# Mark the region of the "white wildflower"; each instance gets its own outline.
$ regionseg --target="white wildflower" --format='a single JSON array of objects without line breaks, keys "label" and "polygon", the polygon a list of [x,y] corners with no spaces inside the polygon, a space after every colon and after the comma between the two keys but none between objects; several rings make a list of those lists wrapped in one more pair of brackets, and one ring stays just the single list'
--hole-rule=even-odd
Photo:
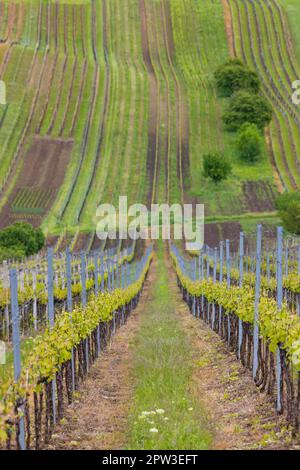
[{"label": "white wildflower", "polygon": [[149,431],[149,432],[154,433],[158,433],[158,429],[156,428],[151,428]]}]

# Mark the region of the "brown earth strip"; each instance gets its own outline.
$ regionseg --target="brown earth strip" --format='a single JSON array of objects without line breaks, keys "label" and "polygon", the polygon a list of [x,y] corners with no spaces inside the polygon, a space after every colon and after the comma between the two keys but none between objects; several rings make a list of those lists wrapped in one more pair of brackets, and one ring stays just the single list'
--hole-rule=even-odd
[{"label": "brown earth strip", "polygon": [[209,223],[204,225],[204,243],[212,248],[217,247],[221,241],[225,241],[228,238],[231,242],[231,249],[236,251],[238,247],[239,237],[240,232],[242,231],[242,227],[239,222],[227,221],[229,222],[213,223]]},{"label": "brown earth strip", "polygon": [[83,232],[78,234],[73,250],[74,253],[78,253],[83,250],[85,251],[87,247],[90,235],[90,233],[87,233]]},{"label": "brown earth strip", "polygon": [[227,221],[229,222],[218,223],[221,236],[221,240],[225,241],[226,239],[230,240],[230,249],[236,252],[238,248],[239,242],[239,236],[241,231],[243,231],[242,228],[241,224],[239,222]]},{"label": "brown earth strip", "polygon": [[230,54],[233,57],[237,56],[236,55],[234,40],[232,24],[232,19],[230,9],[227,0],[222,0],[223,7],[224,13],[225,26],[227,38]]},{"label": "brown earth strip", "polygon": [[0,67],[0,77],[2,77],[5,71],[6,66],[9,60],[10,56],[13,46],[17,43],[17,39],[14,35],[14,27],[17,22],[18,25],[17,4],[13,3],[13,4],[9,3],[8,8],[7,29],[4,42],[0,46],[3,51],[3,58]]},{"label": "brown earth strip", "polygon": [[218,246],[218,245],[221,240],[220,234],[218,228],[218,224],[214,223],[209,223],[204,225],[204,241],[205,245],[207,245],[212,248]]},{"label": "brown earth strip", "polygon": [[68,233],[66,233],[63,238],[63,239],[60,244],[59,247],[58,251],[61,252],[65,252],[68,247],[69,247],[71,243],[73,238],[72,234]]},{"label": "brown earth strip", "polygon": [[92,243],[91,250],[91,251],[96,250],[98,250],[102,248],[104,244],[103,240],[100,240],[97,235],[96,233],[95,235]]},{"label": "brown earth strip", "polygon": [[265,140],[268,152],[272,167],[275,183],[279,193],[283,192],[285,188],[285,185],[283,180],[280,174],[277,170],[275,157],[271,136],[270,126],[268,126],[264,133]]},{"label": "brown earth strip", "polygon": [[59,236],[54,236],[51,235],[47,236],[44,248],[39,252],[40,256],[45,256],[48,248],[51,247],[55,247],[59,239]]},{"label": "brown earth strip", "polygon": [[13,37],[13,31],[16,19],[16,16],[17,4],[13,3],[11,4],[10,2],[11,6],[11,9],[9,10],[8,21],[8,38],[12,39]]},{"label": "brown earth strip", "polygon": [[23,31],[24,25],[25,10],[26,6],[24,4],[20,3],[18,6],[18,17],[16,27],[16,40],[19,41],[21,37]]},{"label": "brown earth strip", "polygon": [[156,192],[155,189],[155,178],[157,161],[158,135],[158,125],[159,107],[158,103],[159,97],[159,88],[157,79],[152,62],[150,51],[148,26],[147,25],[147,18],[145,0],[140,0],[139,4],[141,23],[142,47],[144,64],[148,72],[150,96],[149,97],[149,119],[148,138],[147,161],[147,175],[149,183],[149,187],[147,201],[149,206],[154,201]]},{"label": "brown earth strip", "polygon": [[[54,197],[62,184],[70,157],[73,145],[73,141],[60,139],[43,138],[36,136],[33,140],[31,148],[24,157],[22,168],[19,174],[16,182],[7,202],[4,206],[0,214],[0,227],[6,226],[13,220],[15,216],[11,211],[11,205],[20,189],[25,188],[39,188],[53,191],[53,198],[44,209],[45,213],[54,200]],[[40,221],[40,217],[33,217],[31,221],[32,225],[39,225]],[[17,218],[22,218],[21,213]],[[23,216],[26,220],[25,214]]]},{"label": "brown earth strip", "polygon": [[246,206],[247,212],[265,212],[269,211],[271,212],[275,210],[275,203],[276,195],[271,184],[265,181],[243,181],[243,190]]}]

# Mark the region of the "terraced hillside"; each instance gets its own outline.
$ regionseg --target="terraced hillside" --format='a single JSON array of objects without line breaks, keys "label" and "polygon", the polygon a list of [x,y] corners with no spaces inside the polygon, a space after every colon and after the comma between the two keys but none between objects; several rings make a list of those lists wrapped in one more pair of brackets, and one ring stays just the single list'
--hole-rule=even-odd
[{"label": "terraced hillside", "polygon": [[[118,202],[118,195],[127,194],[131,203],[199,201],[206,203],[206,212],[211,218],[273,211],[276,192],[272,164],[280,176],[281,186],[293,188],[299,183],[299,167],[297,157],[299,138],[297,131],[299,113],[288,100],[289,85],[300,65],[294,55],[284,61],[291,43],[285,44],[283,38],[287,25],[282,10],[275,1],[265,2],[234,0],[223,1],[161,0],[117,0],[69,1],[31,0],[11,2],[1,0],[0,55],[0,77],[7,85],[7,106],[1,106],[0,136],[1,148],[1,226],[18,219],[30,220],[35,225],[43,224],[48,233],[59,232],[64,228],[74,232],[79,225],[82,230],[92,230],[95,225],[95,210],[100,202]],[[230,48],[252,65],[257,66],[264,81],[264,91],[276,106],[272,125],[267,136],[271,160],[265,148],[262,162],[250,167],[239,161],[233,150],[233,136],[224,130],[221,117],[226,101],[216,96],[213,80],[213,71],[230,56]],[[224,149],[234,163],[233,176],[216,188],[202,177],[202,156],[206,151]],[[257,33],[253,36],[243,34],[241,46],[237,46],[242,26]],[[223,6],[228,30],[232,30],[232,44],[227,45]],[[265,38],[274,44],[272,55],[267,55]],[[54,165],[57,178],[52,178],[50,165]],[[267,75],[264,54],[271,70]],[[51,148],[55,150],[56,159],[51,157]],[[276,31],[271,25],[276,21]]]}]

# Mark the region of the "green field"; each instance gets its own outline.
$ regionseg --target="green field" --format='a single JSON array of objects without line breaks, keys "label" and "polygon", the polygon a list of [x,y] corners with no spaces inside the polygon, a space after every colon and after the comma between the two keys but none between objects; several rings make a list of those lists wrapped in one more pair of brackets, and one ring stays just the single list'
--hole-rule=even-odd
[{"label": "green field", "polygon": [[[0,154],[1,167],[0,184],[4,189],[0,207],[8,206],[8,213],[14,213],[10,196],[16,187],[20,194],[24,189],[18,178],[34,135],[55,139],[74,139],[70,161],[64,171],[63,181],[56,190],[50,207],[45,214],[41,206],[42,226],[47,234],[60,233],[62,229],[94,231],[96,207],[101,203],[117,203],[119,195],[128,195],[129,203],[174,202],[198,201],[205,204],[207,217],[212,220],[222,217],[240,218],[244,215],[273,212],[276,193],[280,190],[298,188],[300,177],[298,151],[300,143],[298,128],[299,111],[291,102],[291,84],[300,69],[297,17],[299,9],[296,2],[222,0],[182,1],[118,0],[70,1],[30,1],[8,2],[4,0],[0,2],[3,19],[0,30],[2,41],[0,48],[1,77],[7,84],[7,107],[1,109]],[[229,58],[233,47],[237,56],[258,71],[263,83],[263,92],[273,105],[274,116],[259,163],[249,165],[238,160],[234,144],[234,135],[223,128],[222,115],[228,101],[217,96],[213,78],[214,70]],[[227,181],[216,186],[202,177],[202,156],[208,151],[223,150],[233,163],[233,173]],[[284,39],[288,33],[294,40],[295,48]],[[232,30],[232,38],[228,41],[225,28]],[[34,181],[35,192],[40,190],[39,181]],[[21,206],[17,217],[23,216]]]}]

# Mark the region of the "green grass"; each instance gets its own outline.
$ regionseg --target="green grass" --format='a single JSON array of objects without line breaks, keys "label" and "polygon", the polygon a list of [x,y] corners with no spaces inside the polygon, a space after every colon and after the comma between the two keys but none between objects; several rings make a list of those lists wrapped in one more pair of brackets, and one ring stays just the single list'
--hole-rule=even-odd
[{"label": "green grass", "polygon": [[[136,384],[129,424],[128,439],[128,448],[133,449],[181,449],[208,449],[212,438],[206,427],[206,417],[200,401],[190,394],[190,388],[192,369],[192,351],[186,334],[183,330],[176,312],[177,305],[173,294],[168,288],[168,270],[164,261],[163,247],[161,242],[157,258],[157,272],[155,281],[151,288],[152,301],[146,304],[139,331],[133,347],[134,357],[134,380]],[[143,412],[152,412],[152,414],[143,414]],[[154,428],[159,432],[150,432]],[[165,412],[154,412],[158,409]]]}]

